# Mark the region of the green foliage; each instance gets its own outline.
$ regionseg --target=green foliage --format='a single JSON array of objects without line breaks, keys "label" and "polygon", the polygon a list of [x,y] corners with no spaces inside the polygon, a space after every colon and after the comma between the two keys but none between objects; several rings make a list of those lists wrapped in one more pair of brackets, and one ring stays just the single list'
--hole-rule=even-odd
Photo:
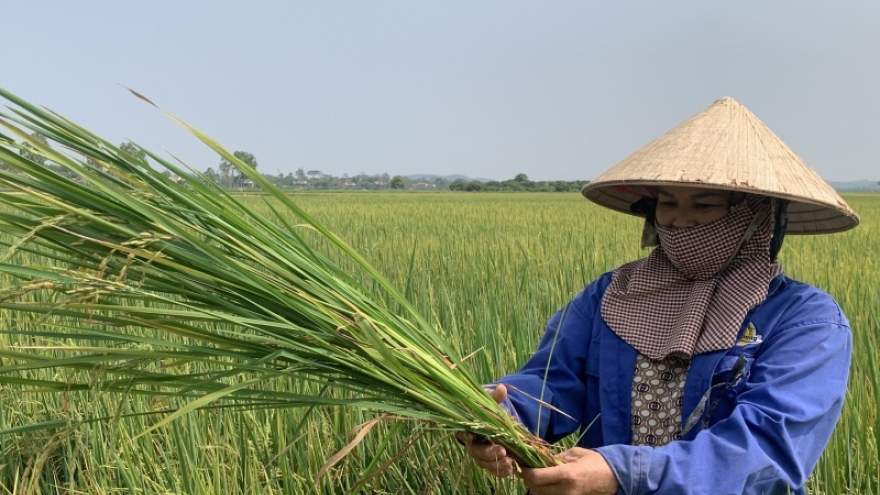
[{"label": "green foliage", "polygon": [[477,181],[466,181],[462,179],[458,179],[452,182],[449,186],[449,190],[454,191],[481,192],[578,192],[590,181],[530,181],[526,175],[521,173],[516,175],[514,179],[502,181],[489,181],[485,182]]},{"label": "green foliage", "polygon": [[462,179],[455,179],[449,186],[449,191],[465,191],[469,182]]},{"label": "green foliage", "polygon": [[393,189],[400,190],[405,188],[406,182],[403,176],[397,175],[392,178],[389,186]]},{"label": "green foliage", "polygon": [[124,142],[119,145],[120,150],[127,153],[133,157],[142,160],[146,159],[146,155],[145,151],[140,148],[136,145],[130,142]]},{"label": "green foliage", "polygon": [[[23,141],[19,152],[22,157],[36,164],[45,166],[47,162],[47,159],[39,153],[35,153],[35,146],[25,141]],[[30,138],[43,145],[48,146],[48,141],[46,137],[38,132],[35,131],[30,134]]]},{"label": "green foliage", "polygon": [[218,167],[220,174],[220,178],[223,184],[227,187],[240,188],[247,176],[236,163],[244,163],[255,170],[258,164],[254,155],[245,151],[236,151],[232,154],[236,160],[227,159],[226,157],[222,157]]},{"label": "green foliage", "polygon": [[210,181],[215,183],[219,183],[221,179],[220,174],[211,167],[210,167],[206,170],[205,175],[206,179]]}]

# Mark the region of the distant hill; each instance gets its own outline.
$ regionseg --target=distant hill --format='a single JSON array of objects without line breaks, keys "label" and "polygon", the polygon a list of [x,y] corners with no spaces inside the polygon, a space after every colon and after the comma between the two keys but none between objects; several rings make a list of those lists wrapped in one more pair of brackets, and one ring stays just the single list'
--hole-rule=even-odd
[{"label": "distant hill", "polygon": [[460,179],[467,181],[471,181],[474,180],[482,182],[487,182],[493,179],[481,178],[471,178],[465,175],[459,174],[455,174],[443,176],[440,176],[436,174],[411,174],[406,176],[409,180],[431,180],[435,179],[439,177],[450,182]]},{"label": "distant hill", "polygon": [[838,192],[857,191],[863,191],[880,192],[880,185],[878,185],[878,181],[863,179],[864,180],[850,181],[828,181],[831,186]]},{"label": "distant hill", "polygon": [[[880,184],[875,180],[862,179],[853,181],[827,181],[837,192],[880,192]],[[435,174],[410,174],[405,177],[411,180],[433,180],[439,177],[450,182],[457,180],[487,182],[494,180],[487,178],[474,178],[461,174],[455,174],[442,176]]]}]

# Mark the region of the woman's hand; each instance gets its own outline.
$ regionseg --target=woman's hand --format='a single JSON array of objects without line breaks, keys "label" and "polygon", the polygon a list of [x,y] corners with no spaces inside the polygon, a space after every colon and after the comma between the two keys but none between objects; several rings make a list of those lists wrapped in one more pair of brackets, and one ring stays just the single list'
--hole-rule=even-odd
[{"label": "woman's hand", "polygon": [[601,455],[595,451],[581,448],[573,448],[562,453],[558,456],[565,464],[547,468],[536,469],[522,468],[520,476],[524,482],[529,488],[532,495],[615,495],[619,489],[619,484],[609,465]]},{"label": "woman's hand", "polygon": [[[513,459],[507,457],[506,450],[500,445],[493,444],[484,438],[467,432],[457,432],[456,436],[466,447],[467,452],[474,460],[477,465],[498,477],[503,478],[512,475],[517,468]],[[493,389],[487,391],[498,404],[507,399],[507,387],[500,383]]]},{"label": "woman's hand", "polygon": [[[507,457],[506,450],[500,445],[493,444],[484,438],[467,432],[458,432],[456,437],[465,444],[468,453],[478,466],[501,478],[510,476],[516,472],[529,488],[532,495],[615,495],[620,485],[610,467],[602,456],[596,451],[580,448],[573,448],[562,453],[557,457],[566,464],[547,468],[536,469],[520,468],[511,457]],[[496,402],[500,403],[507,399],[507,388],[502,383],[488,392]]]}]

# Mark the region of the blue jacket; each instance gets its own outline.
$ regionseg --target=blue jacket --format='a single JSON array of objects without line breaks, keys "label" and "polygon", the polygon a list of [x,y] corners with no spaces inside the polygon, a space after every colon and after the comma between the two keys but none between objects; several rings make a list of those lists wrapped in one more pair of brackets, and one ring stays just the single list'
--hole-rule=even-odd
[{"label": "blue jacket", "polygon": [[[498,381],[510,385],[507,407],[513,408],[524,425],[551,443],[584,428],[579,445],[602,453],[619,480],[622,494],[747,494],[806,493],[803,486],[822,453],[841,412],[851,355],[851,335],[848,323],[834,299],[818,289],[783,276],[772,279],[766,302],[750,311],[742,325],[738,341],[731,349],[694,355],[684,388],[682,415],[684,423],[696,409],[700,422],[680,440],[658,448],[631,445],[631,386],[637,351],[612,332],[599,314],[600,301],[612,278],[609,272],[591,284],[551,319],[535,355],[516,373]],[[745,372],[739,381],[730,376],[736,367]],[[559,411],[539,406],[535,398],[541,398]],[[700,406],[701,399],[711,389],[707,402]]]}]

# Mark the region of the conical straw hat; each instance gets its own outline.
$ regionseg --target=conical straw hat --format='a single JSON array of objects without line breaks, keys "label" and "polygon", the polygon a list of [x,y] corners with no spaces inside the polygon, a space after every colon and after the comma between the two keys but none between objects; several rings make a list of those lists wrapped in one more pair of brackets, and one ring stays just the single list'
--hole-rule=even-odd
[{"label": "conical straw hat", "polygon": [[637,151],[602,174],[583,188],[583,195],[595,203],[630,214],[630,205],[642,197],[639,186],[680,185],[739,191],[790,200],[788,234],[816,234],[838,232],[858,226],[859,217],[824,180],[742,104],[726,96]]}]

